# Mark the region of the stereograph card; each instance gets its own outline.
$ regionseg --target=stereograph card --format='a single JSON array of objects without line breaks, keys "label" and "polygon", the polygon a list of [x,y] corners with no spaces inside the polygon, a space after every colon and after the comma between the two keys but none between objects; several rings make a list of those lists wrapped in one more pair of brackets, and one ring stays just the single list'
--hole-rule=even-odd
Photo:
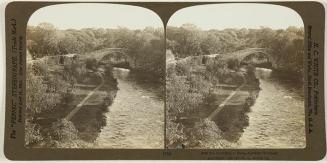
[{"label": "stereograph card", "polygon": [[197,160],[201,159],[220,160],[320,160],[326,155],[326,145],[324,88],[325,7],[320,1],[213,2],[71,2],[13,1],[7,4],[5,12],[6,58],[6,98],[4,151],[7,158],[13,160],[110,160],[114,159],[133,160],[145,159],[166,160]]}]

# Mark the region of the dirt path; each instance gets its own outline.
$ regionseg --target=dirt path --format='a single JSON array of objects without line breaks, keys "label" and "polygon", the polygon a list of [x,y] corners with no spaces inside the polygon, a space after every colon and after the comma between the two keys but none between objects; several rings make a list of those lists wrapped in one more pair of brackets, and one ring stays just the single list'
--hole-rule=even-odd
[{"label": "dirt path", "polygon": [[238,93],[245,84],[243,84],[238,87],[238,88],[231,92],[229,96],[219,105],[217,109],[212,112],[208,117],[208,119],[212,120],[213,118],[217,116],[217,115],[224,107],[227,103],[234,95]]},{"label": "dirt path", "polygon": [[101,84],[98,85],[95,89],[88,93],[88,94],[73,110],[64,118],[69,121],[82,107],[89,98],[100,88],[104,85],[104,80],[102,76],[103,75],[99,75],[101,76]]}]

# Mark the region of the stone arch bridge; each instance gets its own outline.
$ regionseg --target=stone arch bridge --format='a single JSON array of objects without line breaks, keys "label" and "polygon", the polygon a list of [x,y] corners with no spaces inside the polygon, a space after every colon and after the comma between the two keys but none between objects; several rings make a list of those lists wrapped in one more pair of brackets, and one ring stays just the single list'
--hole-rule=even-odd
[{"label": "stone arch bridge", "polygon": [[125,68],[129,69],[133,68],[135,64],[133,58],[129,55],[128,54],[128,49],[124,48],[108,48],[104,50],[105,51],[94,55],[95,59],[101,64],[106,64],[110,63],[114,67]]},{"label": "stone arch bridge", "polygon": [[208,55],[196,56],[192,59],[196,59],[203,64],[205,64],[216,58],[221,59],[235,61],[240,65],[253,65],[257,67],[271,68],[273,65],[274,61],[270,52],[270,49],[262,48],[246,48],[248,49],[240,50],[235,52],[223,54],[214,54]]},{"label": "stone arch bridge", "polygon": [[274,65],[274,60],[270,52],[270,49],[262,48],[246,48],[248,49],[240,50],[235,52],[222,54],[214,54],[206,55],[194,56],[190,56],[185,58],[179,59],[172,61],[170,61],[166,64],[171,64],[177,62],[190,62],[198,64],[206,64],[214,61],[217,60],[223,59],[224,60],[230,60],[237,61],[239,65],[253,65],[257,67],[272,68]]},{"label": "stone arch bridge", "polygon": [[234,52],[230,54],[225,54],[227,55],[226,58],[228,59],[232,59],[237,60],[240,65],[253,65],[257,67],[271,68],[273,64],[273,60],[274,61],[270,52],[270,49],[262,48],[250,48],[246,49]]}]

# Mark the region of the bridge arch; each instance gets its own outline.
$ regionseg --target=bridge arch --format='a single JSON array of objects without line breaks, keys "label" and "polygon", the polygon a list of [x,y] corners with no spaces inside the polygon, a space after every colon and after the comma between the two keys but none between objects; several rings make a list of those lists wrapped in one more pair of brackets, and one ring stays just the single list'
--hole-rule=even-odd
[{"label": "bridge arch", "polygon": [[128,50],[124,48],[108,48],[103,54],[98,56],[98,60],[100,63],[101,64],[110,64],[114,67],[125,68],[130,69],[134,66],[132,58],[128,55]]},{"label": "bridge arch", "polygon": [[228,57],[226,58],[230,59],[237,60],[240,65],[253,65],[257,67],[272,68],[273,64],[273,59],[271,54],[270,53],[270,49],[262,48],[248,48],[250,49],[246,49],[232,53],[233,54],[228,54]]}]

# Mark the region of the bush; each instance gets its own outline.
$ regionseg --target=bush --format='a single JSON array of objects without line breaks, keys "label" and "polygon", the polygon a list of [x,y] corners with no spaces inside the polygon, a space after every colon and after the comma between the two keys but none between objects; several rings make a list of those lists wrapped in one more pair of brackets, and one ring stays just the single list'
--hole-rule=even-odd
[{"label": "bush", "polygon": [[238,59],[228,59],[227,62],[227,67],[230,69],[234,70],[238,70],[239,68],[239,63]]},{"label": "bush", "polygon": [[202,94],[195,92],[191,92],[189,91],[189,87],[186,83],[185,77],[174,76],[173,78],[168,81],[167,86],[167,102],[168,110],[171,114],[176,116],[177,118],[183,114],[191,111],[197,108],[202,101],[203,97]]},{"label": "bush", "polygon": [[52,147],[58,148],[59,147],[77,147],[79,146],[78,141],[79,143],[78,131],[75,127],[73,123],[65,119],[61,119],[56,122],[54,122],[49,130],[47,138],[50,140],[46,141],[47,144],[48,142],[47,146]]},{"label": "bush", "polygon": [[209,91],[210,87],[212,87],[212,83],[210,83],[207,79],[206,81],[205,76],[198,74],[193,74],[187,77],[187,81],[189,85],[190,89],[190,92],[205,94]]},{"label": "bush", "polygon": [[80,62],[75,61],[70,63],[65,62],[64,67],[65,72],[64,70],[63,76],[66,81],[73,82],[75,79],[75,84],[76,82],[76,80],[82,80],[82,78],[86,76],[87,71],[84,65]]},{"label": "bush", "polygon": [[[25,138],[26,144],[27,146],[41,142],[45,138],[40,134],[41,126],[34,121],[40,113],[48,111],[54,109],[63,99],[61,98],[67,98],[67,94],[69,89],[69,83],[65,82],[60,75],[54,73],[50,74],[44,73],[38,73],[42,71],[35,71],[37,67],[37,69],[46,72],[47,67],[42,64],[28,64],[27,68],[26,79],[26,114],[25,123],[26,121],[25,130],[26,131]],[[34,63],[43,63],[37,61]],[[44,74],[44,77],[39,75]]]},{"label": "bush", "polygon": [[227,72],[228,71],[226,67],[227,67],[225,61],[219,57],[216,57],[206,64],[206,73],[204,74],[209,81],[213,84],[215,85],[219,83],[225,76],[225,75]]},{"label": "bush", "polygon": [[222,148],[227,148],[231,147],[232,143],[229,142],[222,137],[222,132],[215,123],[215,122],[209,120],[209,119],[205,119],[198,122],[196,123],[193,130],[192,131],[191,142],[189,143],[194,144],[195,144],[200,148],[215,148],[213,149]]},{"label": "bush", "polygon": [[196,123],[194,127],[193,135],[196,140],[205,140],[209,138],[210,139],[217,139],[215,140],[221,139],[221,132],[222,132],[214,122],[209,120],[210,119],[205,119],[198,122]]},{"label": "bush", "polygon": [[76,67],[74,75],[75,73],[76,77],[76,78],[78,81],[82,81],[82,79],[86,76],[87,72],[87,69],[83,66],[78,66],[80,67]]},{"label": "bush", "polygon": [[28,68],[29,71],[32,71],[33,74],[37,76],[44,76],[48,75],[48,69],[46,63],[45,64],[44,60],[37,60],[35,61],[31,64],[29,64],[27,65],[32,67]]},{"label": "bush", "polygon": [[85,62],[86,68],[90,70],[96,70],[97,68],[97,60],[93,58],[87,58]]},{"label": "bush", "polygon": [[171,78],[175,73],[175,65],[173,64],[167,64],[166,67],[166,78]]},{"label": "bush", "polygon": [[44,139],[43,138],[40,131],[40,126],[38,124],[32,123],[31,123],[29,119],[28,121],[26,118],[25,125],[25,145],[28,146],[39,143],[40,142]]},{"label": "bush", "polygon": [[167,124],[167,137],[166,139],[168,143],[167,142],[167,147],[170,148],[175,148],[180,145],[187,139],[183,131],[184,131],[184,126],[178,123],[175,123],[171,121],[168,121]]},{"label": "bush", "polygon": [[26,100],[26,112],[32,116],[32,117],[36,114],[41,112],[45,110],[52,109],[60,100],[60,96],[61,95],[54,91],[56,90],[55,88],[52,92],[51,86],[48,85],[41,76],[36,76],[28,71],[27,75],[26,84],[26,93],[27,91]]},{"label": "bush", "polygon": [[60,101],[61,96],[60,93],[56,92],[56,89],[52,88],[51,86],[47,85],[42,76],[35,76],[31,71],[27,70],[26,85],[26,114],[25,123],[26,121],[25,128],[25,143],[27,146],[31,145],[36,144],[43,140],[43,138],[40,132],[41,129],[40,126],[33,121],[37,116],[40,113],[44,111],[53,109]]},{"label": "bush", "polygon": [[189,76],[191,67],[193,66],[191,65],[186,61],[180,61],[176,63],[175,70],[176,75],[181,76]]}]

